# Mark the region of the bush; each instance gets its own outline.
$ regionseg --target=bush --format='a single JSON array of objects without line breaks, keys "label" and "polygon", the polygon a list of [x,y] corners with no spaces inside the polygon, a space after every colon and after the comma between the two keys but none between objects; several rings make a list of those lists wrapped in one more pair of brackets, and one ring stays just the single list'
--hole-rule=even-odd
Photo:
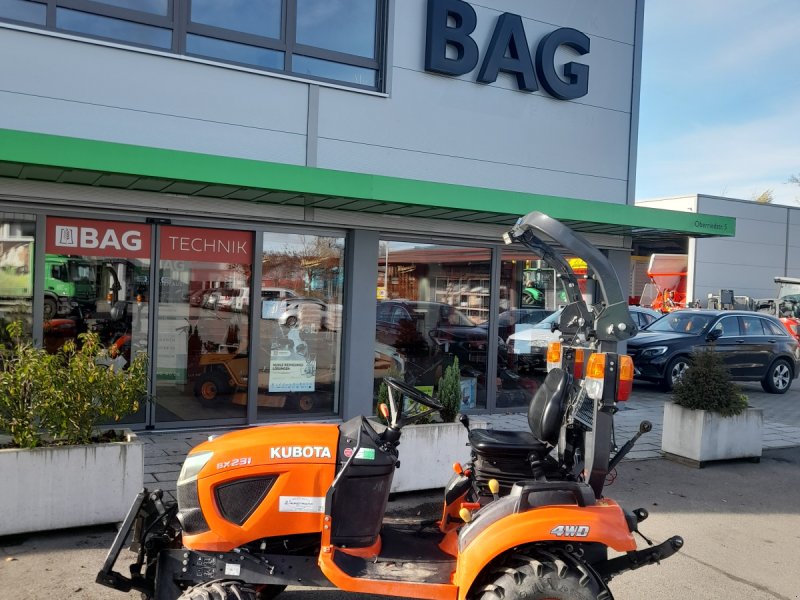
[{"label": "bush", "polygon": [[452,365],[448,366],[445,370],[443,377],[439,378],[437,399],[443,407],[440,411],[440,417],[444,423],[454,422],[457,415],[461,408],[462,400],[462,396],[460,370],[458,358],[456,356]]},{"label": "bush", "polygon": [[147,382],[147,356],[142,353],[135,356],[126,370],[120,369],[94,333],[79,335],[80,347],[72,340],[65,343],[57,353],[52,355],[21,339],[22,325],[15,322],[7,328],[14,342],[4,356],[0,370],[0,429],[9,432],[14,446],[28,448],[39,446],[46,442],[53,444],[84,444],[91,443],[97,427],[105,422],[113,422],[137,411],[142,400],[146,398]]},{"label": "bush", "polygon": [[698,349],[693,352],[691,368],[686,371],[680,381],[673,388],[673,399],[675,403],[688,409],[713,411],[725,416],[731,416],[741,414],[747,407],[747,398],[742,389],[731,381],[730,375],[721,358],[713,349],[709,350]]}]

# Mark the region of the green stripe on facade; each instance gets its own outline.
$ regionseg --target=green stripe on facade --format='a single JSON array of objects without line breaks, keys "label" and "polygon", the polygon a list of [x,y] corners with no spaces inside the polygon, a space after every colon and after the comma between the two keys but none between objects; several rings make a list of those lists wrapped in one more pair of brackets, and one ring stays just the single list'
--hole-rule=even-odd
[{"label": "green stripe on facade", "polygon": [[211,184],[364,200],[458,210],[519,215],[538,209],[557,219],[702,235],[735,236],[735,219],[729,217],[672,211],[534,194],[355,173],[115,143],[10,130],[0,128],[0,161],[15,163]]}]

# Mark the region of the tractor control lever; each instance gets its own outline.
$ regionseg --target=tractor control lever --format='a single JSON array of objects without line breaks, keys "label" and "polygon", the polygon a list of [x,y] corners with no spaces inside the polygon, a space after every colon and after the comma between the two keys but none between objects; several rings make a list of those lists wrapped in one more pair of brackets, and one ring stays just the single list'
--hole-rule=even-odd
[{"label": "tractor control lever", "polygon": [[623,445],[623,446],[611,460],[608,469],[609,471],[613,470],[622,459],[632,448],[641,435],[650,432],[652,429],[652,422],[645,420],[640,423],[639,430],[630,440]]}]

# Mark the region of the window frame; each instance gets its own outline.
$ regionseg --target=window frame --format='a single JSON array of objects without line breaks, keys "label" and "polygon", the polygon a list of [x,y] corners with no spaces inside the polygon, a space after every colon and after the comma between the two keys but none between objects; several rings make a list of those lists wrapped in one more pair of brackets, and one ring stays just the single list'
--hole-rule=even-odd
[{"label": "window frame", "polygon": [[[282,0],[280,39],[270,38],[190,21],[190,0],[167,0],[167,14],[163,15],[114,6],[91,0],[30,0],[34,3],[44,5],[46,9],[46,17],[44,26],[34,23],[0,18],[0,24],[6,23],[61,33],[88,40],[99,40],[134,48],[140,48],[194,58],[220,65],[231,65],[265,73],[275,73],[303,80],[318,81],[349,88],[381,93],[386,92],[387,68],[386,64],[389,20],[389,0],[376,0],[376,16],[374,26],[374,59],[321,48],[296,42],[297,12],[297,0]],[[56,27],[56,8],[62,8],[90,14],[169,30],[171,34],[171,47],[167,48],[63,29]],[[186,53],[187,37],[191,34],[226,42],[242,44],[256,48],[284,52],[283,70],[273,69],[254,64],[203,55]],[[348,81],[293,72],[293,59],[296,55],[358,68],[368,69],[375,72],[375,86]]]}]

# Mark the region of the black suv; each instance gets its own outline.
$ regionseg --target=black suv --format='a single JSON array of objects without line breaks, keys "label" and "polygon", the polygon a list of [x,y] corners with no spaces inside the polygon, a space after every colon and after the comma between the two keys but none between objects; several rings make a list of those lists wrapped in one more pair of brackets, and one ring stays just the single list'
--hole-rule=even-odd
[{"label": "black suv", "polygon": [[668,391],[691,365],[690,354],[696,348],[712,348],[721,355],[735,381],[760,381],[765,391],[777,394],[785,393],[798,375],[800,362],[800,349],[797,342],[777,319],[769,315],[753,312],[686,309],[670,313],[647,326],[628,342],[628,352],[633,359],[636,378],[660,382]]}]

